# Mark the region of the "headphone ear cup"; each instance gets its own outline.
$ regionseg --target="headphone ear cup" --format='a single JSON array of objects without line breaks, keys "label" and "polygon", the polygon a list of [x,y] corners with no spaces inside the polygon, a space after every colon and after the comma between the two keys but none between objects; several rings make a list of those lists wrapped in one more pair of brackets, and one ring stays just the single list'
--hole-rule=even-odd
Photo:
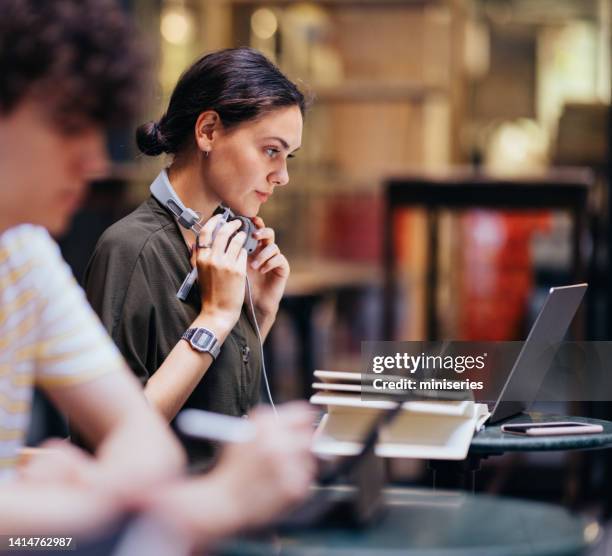
[{"label": "headphone ear cup", "polygon": [[245,232],[246,238],[244,246],[248,254],[254,252],[258,245],[258,241],[253,235],[257,229],[254,224],[249,218],[242,216],[236,216],[242,223],[241,227],[239,231]]}]

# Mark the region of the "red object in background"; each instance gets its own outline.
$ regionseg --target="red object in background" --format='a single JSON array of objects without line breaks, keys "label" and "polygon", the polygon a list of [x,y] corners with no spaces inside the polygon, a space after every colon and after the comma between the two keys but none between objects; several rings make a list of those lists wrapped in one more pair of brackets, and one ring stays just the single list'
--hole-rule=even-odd
[{"label": "red object in background", "polygon": [[360,262],[370,262],[379,264],[381,258],[382,228],[382,202],[378,193],[364,193],[338,194],[326,200],[323,225],[321,252],[327,257]]},{"label": "red object in background", "polygon": [[513,213],[474,211],[465,216],[462,223],[464,256],[461,281],[462,285],[459,325],[461,340],[515,340],[520,339],[529,297],[533,287],[533,268],[530,249],[533,233],[550,231],[551,217],[549,212]]},{"label": "red object in background", "polygon": [[[458,298],[458,337],[463,340],[485,341],[522,339],[521,335],[529,299],[533,286],[533,268],[531,254],[531,240],[535,232],[549,232],[551,225],[551,213],[543,211],[524,213],[475,210],[465,214],[460,223],[462,256],[458,267],[460,290]],[[380,197],[376,193],[350,194],[337,194],[326,201],[322,229],[320,252],[325,256],[349,261],[380,263],[381,258],[383,205]],[[393,226],[394,251],[400,263],[409,259],[411,211],[404,211],[395,215]]]}]

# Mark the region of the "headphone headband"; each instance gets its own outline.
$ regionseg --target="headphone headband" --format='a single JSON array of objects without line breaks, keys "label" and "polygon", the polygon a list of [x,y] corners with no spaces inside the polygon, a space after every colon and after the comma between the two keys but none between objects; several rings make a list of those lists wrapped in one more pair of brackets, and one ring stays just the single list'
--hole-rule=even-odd
[{"label": "headphone headband", "polygon": [[165,168],[155,179],[150,187],[151,194],[176,217],[180,225],[198,235],[202,227],[200,222],[201,218],[200,214],[193,210],[184,206],[170,182]]}]

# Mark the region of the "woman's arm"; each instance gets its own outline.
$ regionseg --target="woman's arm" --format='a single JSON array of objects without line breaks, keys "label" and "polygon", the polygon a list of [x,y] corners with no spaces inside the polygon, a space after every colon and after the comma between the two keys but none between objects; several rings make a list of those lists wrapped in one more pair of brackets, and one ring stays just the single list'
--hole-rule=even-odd
[{"label": "woman's arm", "polygon": [[[239,318],[244,298],[247,254],[242,247],[245,237],[244,233],[240,232],[230,239],[240,226],[240,221],[236,220],[225,224],[220,228],[211,247],[196,248],[195,263],[197,265],[202,303],[202,311],[190,326],[210,329],[215,335],[220,343],[224,342]],[[167,421],[172,420],[183,406],[212,363],[211,354],[197,352],[185,341],[179,341],[166,358],[163,363],[148,381],[145,388],[145,395],[152,405],[158,409]],[[208,221],[202,231],[199,241],[205,246],[210,245],[213,230],[221,216],[217,216]]]},{"label": "woman's arm", "polygon": [[[209,368],[213,361],[211,354],[197,352],[185,341],[181,340],[175,345],[162,364],[147,382],[144,392],[147,399],[162,415],[165,420],[169,422],[176,416]],[[234,325],[236,321],[218,319],[213,315],[200,314],[189,327],[204,327],[212,331],[220,343],[224,342]]]}]

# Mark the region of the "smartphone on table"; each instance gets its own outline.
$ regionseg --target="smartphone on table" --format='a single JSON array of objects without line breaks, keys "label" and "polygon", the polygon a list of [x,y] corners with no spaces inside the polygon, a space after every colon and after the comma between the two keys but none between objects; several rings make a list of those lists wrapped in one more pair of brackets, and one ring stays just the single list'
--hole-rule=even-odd
[{"label": "smartphone on table", "polygon": [[501,428],[502,432],[526,436],[572,435],[585,434],[594,434],[603,432],[602,425],[579,422],[567,421],[558,421],[560,422],[520,423],[503,424]]}]

